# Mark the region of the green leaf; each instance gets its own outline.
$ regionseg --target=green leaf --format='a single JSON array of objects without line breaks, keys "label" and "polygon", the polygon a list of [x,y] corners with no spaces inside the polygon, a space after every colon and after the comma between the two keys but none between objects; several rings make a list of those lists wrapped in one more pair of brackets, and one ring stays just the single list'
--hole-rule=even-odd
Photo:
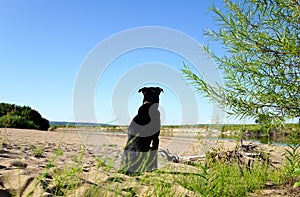
[{"label": "green leaf", "polygon": [[296,182],[293,187],[294,188],[299,187],[300,186],[300,182]]}]

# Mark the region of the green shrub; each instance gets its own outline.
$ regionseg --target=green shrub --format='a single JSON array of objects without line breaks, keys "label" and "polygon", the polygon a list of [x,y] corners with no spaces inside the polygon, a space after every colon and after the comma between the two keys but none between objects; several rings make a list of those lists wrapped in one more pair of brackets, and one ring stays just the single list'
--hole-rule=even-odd
[{"label": "green shrub", "polygon": [[26,118],[16,115],[11,115],[13,116],[7,115],[0,117],[0,127],[20,128],[29,129],[39,129],[39,126],[37,125],[32,121],[26,119]]},{"label": "green shrub", "polygon": [[0,103],[0,116],[1,120],[0,125],[2,127],[9,127],[22,128],[31,129],[48,130],[49,126],[49,121],[41,116],[37,111],[27,106],[19,106],[11,104],[4,103]]}]

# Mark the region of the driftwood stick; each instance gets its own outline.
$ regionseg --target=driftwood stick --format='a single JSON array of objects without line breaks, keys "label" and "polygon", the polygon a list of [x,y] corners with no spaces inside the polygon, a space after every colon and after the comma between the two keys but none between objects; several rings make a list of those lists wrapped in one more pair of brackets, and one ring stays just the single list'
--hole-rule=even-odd
[{"label": "driftwood stick", "polygon": [[195,161],[199,159],[204,159],[205,157],[205,155],[188,156],[179,156],[176,154],[171,154],[168,149],[164,150],[165,149],[160,149],[159,148],[158,153],[164,157],[166,157],[167,160],[176,163],[182,162]]},{"label": "driftwood stick", "polygon": [[184,162],[191,161],[195,161],[201,159],[205,159],[206,158],[205,155],[201,155],[197,156],[186,156],[178,158],[180,159],[180,162],[182,160]]}]

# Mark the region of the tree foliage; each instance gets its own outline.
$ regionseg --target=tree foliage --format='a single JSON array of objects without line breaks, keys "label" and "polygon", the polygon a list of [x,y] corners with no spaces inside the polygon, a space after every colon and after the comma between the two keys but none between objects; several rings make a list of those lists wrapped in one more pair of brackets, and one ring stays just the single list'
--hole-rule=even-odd
[{"label": "tree foliage", "polygon": [[13,128],[30,129],[39,129],[37,125],[34,122],[27,119],[21,116],[15,115],[7,115],[0,117],[0,127],[9,127]]},{"label": "tree foliage", "polygon": [[37,111],[27,106],[19,106],[11,104],[4,103],[0,103],[0,127],[5,127],[22,128],[31,129],[48,130],[49,126],[49,121],[41,116]]},{"label": "tree foliage", "polygon": [[224,0],[225,4],[225,8],[221,10],[214,6],[209,9],[216,15],[216,20],[219,26],[218,30],[208,30],[204,33],[215,42],[219,43],[226,49],[226,53],[222,56],[216,54],[207,47],[204,48],[211,54],[213,59],[224,76],[224,86],[219,85],[213,86],[205,82],[204,78],[193,73],[186,64],[183,70],[184,75],[195,87],[200,92],[213,101],[217,101],[224,106],[229,115],[233,115],[240,118],[249,117],[258,119],[263,116],[275,121],[283,121],[290,118],[300,117],[300,10],[300,0],[248,0],[235,2],[231,0]]}]

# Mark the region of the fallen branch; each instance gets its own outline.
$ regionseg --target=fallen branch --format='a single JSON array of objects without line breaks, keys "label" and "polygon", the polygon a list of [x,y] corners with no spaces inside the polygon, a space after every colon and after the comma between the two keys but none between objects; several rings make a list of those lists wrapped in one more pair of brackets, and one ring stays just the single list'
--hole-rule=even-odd
[{"label": "fallen branch", "polygon": [[204,159],[205,157],[205,155],[191,156],[179,156],[176,154],[171,154],[168,149],[164,150],[163,149],[159,149],[158,151],[158,155],[159,154],[167,159],[168,161],[176,163],[182,163],[191,161],[195,161],[200,159]]}]

